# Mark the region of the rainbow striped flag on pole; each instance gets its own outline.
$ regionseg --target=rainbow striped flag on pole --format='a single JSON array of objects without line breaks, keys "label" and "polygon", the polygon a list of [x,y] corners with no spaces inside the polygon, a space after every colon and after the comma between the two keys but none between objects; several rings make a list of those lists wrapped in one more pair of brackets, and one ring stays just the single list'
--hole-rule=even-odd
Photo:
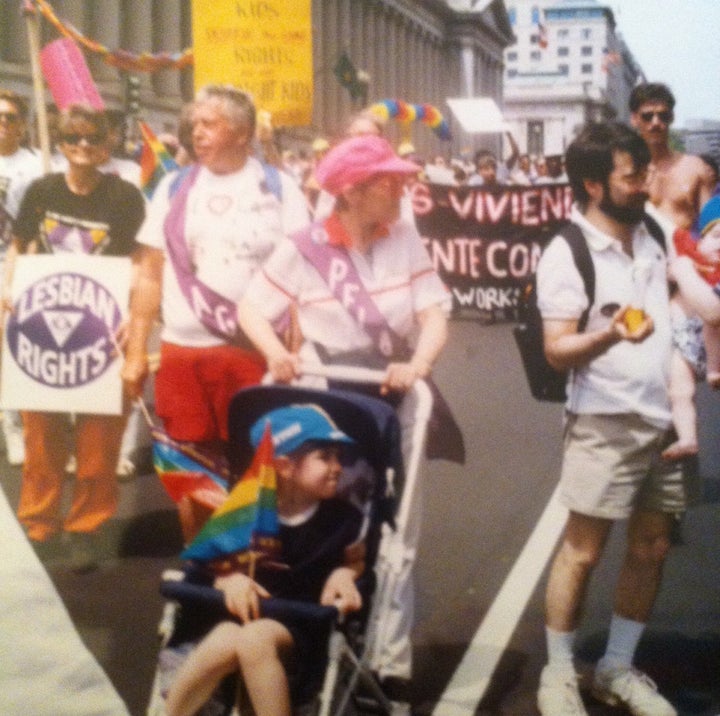
[{"label": "rainbow striped flag on pole", "polygon": [[280,548],[276,492],[276,475],[273,463],[274,453],[269,422],[262,439],[257,449],[252,463],[240,481],[233,487],[224,503],[213,513],[193,541],[181,554],[182,559],[206,561],[231,559],[233,564],[250,564],[249,574],[253,576],[255,563],[261,559],[272,559],[278,556]]},{"label": "rainbow striped flag on pole", "polygon": [[139,120],[138,124],[143,138],[140,161],[141,177],[141,183],[140,187],[145,196],[150,199],[161,179],[167,174],[178,169],[178,165],[165,146],[156,136],[145,122]]}]

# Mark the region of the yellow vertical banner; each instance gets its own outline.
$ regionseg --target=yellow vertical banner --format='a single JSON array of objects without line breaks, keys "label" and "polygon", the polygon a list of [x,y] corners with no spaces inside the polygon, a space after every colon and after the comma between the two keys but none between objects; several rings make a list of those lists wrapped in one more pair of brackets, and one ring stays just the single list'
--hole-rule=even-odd
[{"label": "yellow vertical banner", "polygon": [[313,94],[311,0],[193,0],[192,6],[194,73],[196,90],[208,83],[230,83],[251,93],[258,108],[271,112],[274,126],[303,126],[311,123]]}]

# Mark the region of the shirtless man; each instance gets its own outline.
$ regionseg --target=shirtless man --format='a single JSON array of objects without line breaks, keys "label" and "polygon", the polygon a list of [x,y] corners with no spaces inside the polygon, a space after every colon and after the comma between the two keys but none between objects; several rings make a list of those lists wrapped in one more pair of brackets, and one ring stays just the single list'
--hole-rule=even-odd
[{"label": "shirtless man", "polygon": [[712,171],[699,157],[674,150],[669,143],[669,129],[674,117],[673,113],[675,98],[667,85],[656,83],[645,83],[635,87],[630,96],[629,104],[632,125],[639,133],[650,148],[651,156],[649,183],[649,197],[651,203],[664,220],[663,229],[669,220],[677,228],[690,229],[702,206],[713,195],[714,187]]},{"label": "shirtless man", "polygon": [[[661,225],[665,233],[667,247],[673,244],[676,230],[688,230],[694,225],[702,207],[713,194],[716,182],[712,169],[699,157],[674,150],[669,143],[669,129],[672,122],[675,99],[667,85],[656,83],[645,83],[635,87],[630,96],[631,123],[648,145],[651,155],[648,182],[649,199],[646,209]],[[678,459],[696,454],[698,450],[697,417],[694,400],[697,380],[718,375],[718,366],[701,367],[704,359],[696,358],[702,351],[702,319],[707,320],[703,304],[695,305],[691,295],[675,295],[671,305],[673,331],[676,350],[671,363],[671,392],[673,420],[679,438],[662,453],[665,459]],[[714,307],[715,301],[711,295],[705,301]],[[706,288],[702,287],[704,293],[709,294]],[[715,378],[709,382],[715,385]]]}]

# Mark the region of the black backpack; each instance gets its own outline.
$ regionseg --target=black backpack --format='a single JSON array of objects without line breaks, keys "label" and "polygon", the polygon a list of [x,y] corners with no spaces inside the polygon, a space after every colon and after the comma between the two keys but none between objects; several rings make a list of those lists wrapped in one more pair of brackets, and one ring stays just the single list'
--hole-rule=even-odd
[{"label": "black backpack", "polygon": [[[542,317],[537,305],[536,278],[534,274],[518,302],[518,323],[513,330],[514,337],[518,347],[532,396],[539,401],[562,402],[566,400],[567,371],[559,371],[553,368],[546,359],[544,349]],[[589,313],[595,298],[595,272],[589,248],[580,228],[570,221],[557,233],[568,242],[576,266],[582,278],[588,299],[588,306],[581,316],[578,323],[578,332],[584,331],[587,324]],[[665,240],[663,231],[654,219],[646,214],[643,219],[649,233],[665,251]]]}]

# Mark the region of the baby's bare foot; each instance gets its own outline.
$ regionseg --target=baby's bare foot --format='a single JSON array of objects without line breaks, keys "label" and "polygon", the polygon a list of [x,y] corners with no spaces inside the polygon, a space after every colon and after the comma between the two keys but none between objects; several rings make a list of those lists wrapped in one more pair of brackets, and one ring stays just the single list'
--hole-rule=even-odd
[{"label": "baby's bare foot", "polygon": [[677,440],[662,452],[661,456],[664,460],[671,461],[677,460],[697,454],[699,450],[699,447],[696,441],[684,440]]}]

